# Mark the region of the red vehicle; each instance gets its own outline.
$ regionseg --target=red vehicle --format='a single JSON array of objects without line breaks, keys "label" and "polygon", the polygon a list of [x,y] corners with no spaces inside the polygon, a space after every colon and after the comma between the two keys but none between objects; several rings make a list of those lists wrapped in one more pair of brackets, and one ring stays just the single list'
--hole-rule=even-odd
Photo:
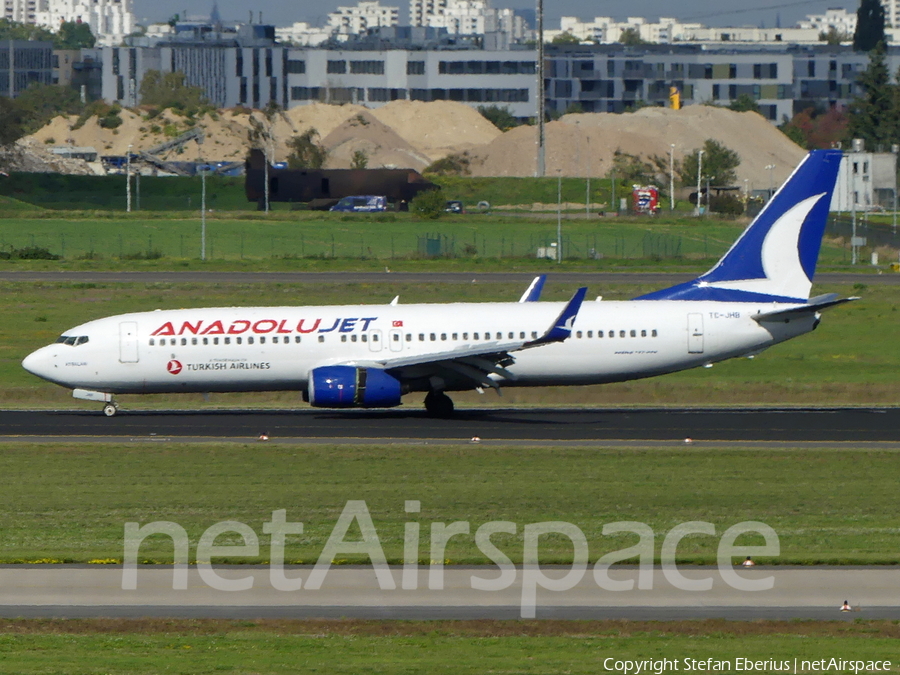
[{"label": "red vehicle", "polygon": [[640,186],[634,185],[632,195],[633,203],[633,213],[654,215],[659,209],[659,189],[655,186]]}]

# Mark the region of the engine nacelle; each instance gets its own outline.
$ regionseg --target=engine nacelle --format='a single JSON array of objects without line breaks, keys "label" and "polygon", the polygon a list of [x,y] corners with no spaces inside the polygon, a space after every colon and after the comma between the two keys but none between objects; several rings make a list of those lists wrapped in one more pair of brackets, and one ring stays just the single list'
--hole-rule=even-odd
[{"label": "engine nacelle", "polygon": [[356,407],[379,408],[397,407],[401,402],[402,389],[399,381],[384,371],[376,368],[359,368],[351,366],[322,366],[311,371],[308,380],[308,400],[313,407],[340,408]]}]

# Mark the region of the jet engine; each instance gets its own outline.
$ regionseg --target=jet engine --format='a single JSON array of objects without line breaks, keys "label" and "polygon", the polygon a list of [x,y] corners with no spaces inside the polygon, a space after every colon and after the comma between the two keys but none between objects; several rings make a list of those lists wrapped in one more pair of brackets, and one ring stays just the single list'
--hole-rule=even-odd
[{"label": "jet engine", "polygon": [[384,371],[376,368],[360,368],[352,366],[324,366],[312,370],[309,375],[307,393],[310,404],[315,407],[338,408],[360,407],[373,408],[385,408],[398,406],[401,402],[402,388],[399,381]]}]

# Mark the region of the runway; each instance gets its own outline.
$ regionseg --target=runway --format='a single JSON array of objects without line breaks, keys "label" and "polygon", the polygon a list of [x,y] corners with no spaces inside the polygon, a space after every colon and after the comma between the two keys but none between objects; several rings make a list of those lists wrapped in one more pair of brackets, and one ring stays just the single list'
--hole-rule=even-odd
[{"label": "runway", "polygon": [[[449,284],[483,284],[498,283],[527,285],[539,272],[267,272],[212,272],[190,271],[137,272],[96,271],[1,271],[0,281],[8,282],[82,283],[118,284],[123,283],[226,283],[369,284],[419,284],[426,283]],[[653,272],[628,270],[630,271],[599,272],[548,272],[548,284],[588,285],[595,289],[612,284],[650,284],[665,287],[688,281],[697,275],[689,272]],[[846,273],[817,273],[815,280],[816,284],[843,284],[900,285],[900,274]]]},{"label": "runway", "polygon": [[450,419],[430,419],[423,410],[351,411],[312,410],[123,411],[113,418],[104,417],[99,409],[79,411],[0,411],[0,437],[6,440],[26,439],[85,438],[114,440],[209,439],[254,440],[264,433],[274,440],[346,442],[412,442],[423,441],[468,442],[475,436],[483,442],[588,443],[612,441],[696,442],[859,443],[895,443],[900,441],[900,408],[736,408],[708,409],[644,408],[618,409],[461,409]]},{"label": "runway", "polygon": [[[650,572],[650,587],[615,590],[600,587],[592,569],[574,570],[568,567],[547,567],[530,572],[529,583],[521,567],[508,570],[512,578],[489,590],[480,589],[473,577],[484,580],[498,579],[498,567],[444,567],[439,585],[433,568],[423,566],[403,584],[403,567],[386,568],[379,580],[371,566],[331,566],[319,588],[307,588],[313,566],[287,566],[282,574],[294,587],[277,591],[270,580],[270,570],[264,566],[212,567],[201,575],[197,567],[188,567],[186,587],[175,589],[176,579],[171,566],[136,566],[133,588],[127,588],[122,566],[75,565],[47,566],[7,566],[0,568],[0,617],[61,618],[106,617],[234,618],[486,619],[643,619],[666,620],[716,618],[744,620],[765,619],[900,619],[900,568],[766,567],[732,571],[742,582],[772,579],[769,590],[739,590],[718,568],[689,566],[676,569],[677,577],[657,567]],[[603,583],[637,581],[639,570],[633,566],[620,566],[602,577]],[[682,580],[695,582],[709,579],[710,590],[687,590]],[[226,590],[226,584],[241,580],[250,587],[243,590]],[[845,599],[856,611],[838,611]],[[524,590],[541,580],[533,594]],[[545,589],[556,581],[559,590]]]}]

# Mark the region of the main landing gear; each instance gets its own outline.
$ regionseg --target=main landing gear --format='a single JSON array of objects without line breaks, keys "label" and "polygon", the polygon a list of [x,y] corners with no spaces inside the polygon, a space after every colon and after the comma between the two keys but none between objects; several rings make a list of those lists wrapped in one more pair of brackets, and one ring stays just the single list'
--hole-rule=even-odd
[{"label": "main landing gear", "polygon": [[118,404],[112,401],[103,406],[103,412],[105,416],[110,417],[114,416],[118,413],[119,409]]},{"label": "main landing gear", "polygon": [[443,392],[430,391],[426,396],[424,402],[426,410],[431,417],[446,418],[451,417],[454,411],[454,405],[452,400]]}]

